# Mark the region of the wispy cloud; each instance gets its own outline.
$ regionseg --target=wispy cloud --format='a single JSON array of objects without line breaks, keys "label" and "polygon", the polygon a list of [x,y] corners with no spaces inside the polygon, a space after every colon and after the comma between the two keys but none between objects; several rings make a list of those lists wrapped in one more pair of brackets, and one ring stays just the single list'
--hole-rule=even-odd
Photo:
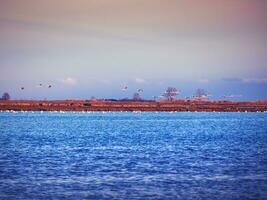
[{"label": "wispy cloud", "polygon": [[134,79],[134,82],[140,84],[141,84],[148,82],[144,79],[142,78],[138,78],[138,77]]},{"label": "wispy cloud", "polygon": [[246,78],[242,79],[243,82],[246,83],[267,83],[267,78]]},{"label": "wispy cloud", "polygon": [[62,82],[63,84],[73,86],[77,84],[77,80],[75,78],[71,77],[67,77],[67,78],[61,80],[61,84]]},{"label": "wispy cloud", "polygon": [[152,44],[150,40],[134,35],[105,30],[101,30],[90,28],[86,26],[82,25],[75,25],[71,23],[67,24],[60,23],[56,21],[50,22],[51,23],[38,20],[31,19],[11,18],[0,18],[0,25],[3,25],[10,26],[14,25],[23,29],[35,31],[42,31],[48,33],[55,33],[62,34],[63,31],[65,35],[74,36],[72,35],[76,36],[88,38],[93,38],[105,40],[109,40],[113,41],[113,40],[125,42],[135,42],[144,43],[144,42]]},{"label": "wispy cloud", "polygon": [[100,83],[108,85],[111,84],[111,81],[106,79],[101,79],[97,81],[101,82]]},{"label": "wispy cloud", "polygon": [[203,83],[209,83],[211,81],[209,79],[203,78],[201,79],[199,79],[198,82]]},{"label": "wispy cloud", "polygon": [[109,85],[113,82],[112,81],[108,79],[102,78],[101,78],[90,77],[86,80],[91,83],[90,84],[94,83],[92,84],[100,84]]},{"label": "wispy cloud", "polygon": [[242,82],[242,78],[235,77],[231,77],[229,78],[223,78],[222,81],[229,82]]},{"label": "wispy cloud", "polygon": [[247,83],[267,83],[267,78],[224,78],[221,80],[228,82]]}]

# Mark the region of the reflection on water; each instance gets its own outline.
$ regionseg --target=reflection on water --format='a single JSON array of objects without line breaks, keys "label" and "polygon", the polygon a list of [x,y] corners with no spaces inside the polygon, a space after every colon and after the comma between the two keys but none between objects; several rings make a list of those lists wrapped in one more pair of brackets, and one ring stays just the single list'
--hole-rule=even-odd
[{"label": "reflection on water", "polygon": [[9,113],[1,112],[0,117],[0,199],[134,199],[267,199],[267,117],[266,113],[51,113],[47,112],[21,113]]}]

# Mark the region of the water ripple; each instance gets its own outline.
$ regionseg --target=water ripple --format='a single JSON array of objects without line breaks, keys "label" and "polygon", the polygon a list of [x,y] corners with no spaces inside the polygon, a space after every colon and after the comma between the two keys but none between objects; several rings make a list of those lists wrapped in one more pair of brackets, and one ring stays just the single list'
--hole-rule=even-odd
[{"label": "water ripple", "polygon": [[8,113],[0,112],[0,199],[162,199],[267,199],[267,128],[263,125],[267,123],[267,115],[263,113],[116,113],[110,112],[106,113],[98,112],[94,113],[24,112]]}]

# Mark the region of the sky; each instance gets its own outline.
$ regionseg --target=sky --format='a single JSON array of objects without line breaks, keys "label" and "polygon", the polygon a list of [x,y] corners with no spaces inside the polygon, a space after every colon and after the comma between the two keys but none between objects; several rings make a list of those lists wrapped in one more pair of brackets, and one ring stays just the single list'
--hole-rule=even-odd
[{"label": "sky", "polygon": [[[263,0],[126,0],[22,0],[0,0],[0,93],[7,92],[15,99],[88,99],[93,96],[97,98],[130,98],[140,87],[145,91],[140,95],[146,99],[161,95],[168,86],[179,88],[181,92],[180,98],[191,97],[197,88],[203,88],[211,94],[213,99],[221,99],[223,95],[236,95],[237,100],[267,100],[267,1]],[[123,92],[122,88],[127,85],[129,89]],[[47,87],[52,84],[52,88]]]}]

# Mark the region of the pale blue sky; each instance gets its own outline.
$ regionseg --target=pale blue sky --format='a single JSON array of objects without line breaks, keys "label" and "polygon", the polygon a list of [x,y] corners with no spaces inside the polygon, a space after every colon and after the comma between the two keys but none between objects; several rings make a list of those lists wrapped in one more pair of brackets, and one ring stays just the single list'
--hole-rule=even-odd
[{"label": "pale blue sky", "polygon": [[[93,96],[100,98],[118,98],[129,97],[139,88],[144,88],[143,97],[149,99],[154,95],[161,95],[167,86],[173,86],[181,89],[183,97],[191,95],[197,87],[205,88],[217,99],[226,94],[242,94],[242,99],[267,99],[267,2],[260,0],[235,0],[231,1],[217,0],[202,0],[198,1],[188,0],[141,0],[133,1],[113,0],[109,1],[99,0],[79,0],[75,1],[51,0],[41,1],[37,0],[13,1],[0,0],[0,92],[9,92],[14,99],[42,99],[89,98]],[[125,85],[129,85],[129,90],[125,93],[121,89]],[[40,82],[46,87],[36,87]],[[47,88],[48,83],[52,85],[52,89]],[[22,92],[20,86],[26,87]]]}]

